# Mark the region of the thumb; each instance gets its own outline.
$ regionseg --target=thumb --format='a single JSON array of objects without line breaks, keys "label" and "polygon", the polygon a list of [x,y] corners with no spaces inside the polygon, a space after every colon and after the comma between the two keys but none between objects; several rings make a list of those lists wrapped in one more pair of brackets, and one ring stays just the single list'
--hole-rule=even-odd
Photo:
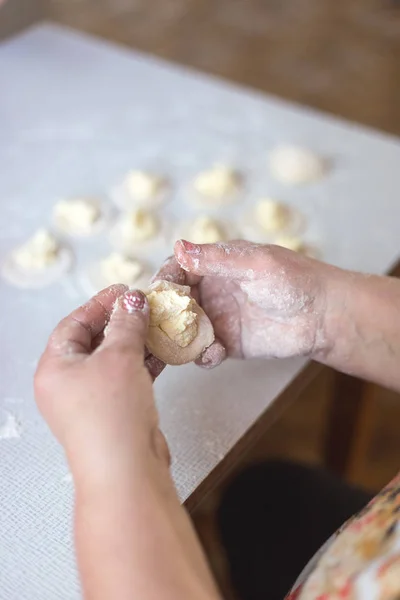
[{"label": "thumb", "polygon": [[262,276],[271,264],[271,258],[274,246],[257,244],[240,240],[226,243],[205,244],[201,245],[193,244],[184,240],[180,240],[176,242],[174,250],[177,261],[184,270],[199,276],[217,276],[225,278],[252,280]]},{"label": "thumb", "polygon": [[111,348],[114,350],[124,349],[141,358],[144,356],[144,349],[149,321],[149,306],[145,294],[138,290],[130,290],[116,300],[110,319],[104,334],[104,340],[101,346],[102,349]]}]

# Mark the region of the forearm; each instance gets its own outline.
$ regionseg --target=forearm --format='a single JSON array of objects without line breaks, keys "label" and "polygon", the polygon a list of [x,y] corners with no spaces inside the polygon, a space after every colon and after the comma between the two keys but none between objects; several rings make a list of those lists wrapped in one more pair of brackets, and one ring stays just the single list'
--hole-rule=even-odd
[{"label": "forearm", "polygon": [[177,496],[167,465],[151,455],[120,478],[117,482],[114,477],[100,482],[78,476],[76,483],[76,540],[78,561],[86,600],[129,600],[133,599],[150,600],[162,598],[166,600],[215,600],[219,597],[201,548],[191,523]]},{"label": "forearm", "polygon": [[316,353],[315,359],[341,371],[357,376],[400,391],[400,280],[388,277],[372,276],[332,269],[326,287],[326,309],[322,334],[326,341],[326,348]]}]

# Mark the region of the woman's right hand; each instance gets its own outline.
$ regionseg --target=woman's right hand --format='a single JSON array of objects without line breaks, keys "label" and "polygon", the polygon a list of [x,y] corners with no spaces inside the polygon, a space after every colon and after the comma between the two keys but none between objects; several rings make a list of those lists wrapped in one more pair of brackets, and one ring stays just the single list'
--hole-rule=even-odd
[{"label": "woman's right hand", "polygon": [[325,300],[325,286],[326,272],[333,268],[301,255],[277,246],[256,244],[243,241],[205,245],[196,245],[180,240],[175,244],[175,256],[167,260],[154,279],[166,279],[192,287],[192,293],[212,321],[218,342],[210,347],[198,361],[203,366],[213,367],[221,362],[225,355],[236,358],[310,356],[324,351],[327,341],[324,334]]}]

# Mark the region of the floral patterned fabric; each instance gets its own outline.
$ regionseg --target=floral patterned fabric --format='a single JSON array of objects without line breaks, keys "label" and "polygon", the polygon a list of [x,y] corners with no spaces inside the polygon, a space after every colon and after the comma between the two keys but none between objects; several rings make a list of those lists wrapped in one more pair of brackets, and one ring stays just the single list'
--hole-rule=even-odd
[{"label": "floral patterned fabric", "polygon": [[400,474],[385,488],[359,513],[342,526],[340,530],[333,536],[302,573],[287,600],[400,600]]}]

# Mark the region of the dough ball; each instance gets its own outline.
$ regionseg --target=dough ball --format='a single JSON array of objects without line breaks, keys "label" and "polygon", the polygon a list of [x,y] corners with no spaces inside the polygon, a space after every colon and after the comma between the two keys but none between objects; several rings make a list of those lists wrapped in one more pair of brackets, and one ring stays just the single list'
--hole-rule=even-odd
[{"label": "dough ball", "polygon": [[269,164],[272,175],[277,179],[282,182],[294,185],[308,183],[321,179],[325,175],[326,169],[325,161],[307,148],[285,145],[275,148],[271,153],[269,159]]},{"label": "dough ball", "polygon": [[163,178],[153,173],[139,170],[132,170],[127,174],[124,182],[126,190],[132,197],[137,199],[140,201],[152,200],[161,190],[165,182],[164,182]]},{"label": "dough ball", "polygon": [[282,236],[276,239],[275,242],[276,245],[286,248],[295,252],[303,252],[304,248],[304,245],[301,239],[297,237],[287,235],[289,236]]},{"label": "dough ball", "polygon": [[193,184],[194,190],[205,199],[212,201],[216,201],[223,200],[233,195],[238,191],[240,180],[238,173],[230,167],[222,165],[216,165],[208,170],[198,174],[194,180]]},{"label": "dough ball", "polygon": [[287,226],[289,218],[289,213],[287,207],[278,202],[268,198],[259,200],[256,205],[254,211],[254,217],[258,226],[266,232],[275,232],[280,231]]},{"label": "dough ball", "polygon": [[62,231],[74,235],[89,235],[95,231],[102,220],[102,213],[99,202],[91,199],[81,198],[74,198],[76,199],[62,200],[56,204],[53,210],[53,220],[56,227]]},{"label": "dough ball", "polygon": [[122,233],[126,240],[134,242],[139,242],[149,240],[155,237],[159,231],[159,225],[155,216],[151,213],[143,209],[138,208],[124,215],[122,222]]},{"label": "dough ball", "polygon": [[72,254],[70,250],[59,243],[59,242],[51,233],[44,229],[40,229],[24,244],[12,251],[5,259],[2,265],[1,272],[3,277],[10,283],[18,287],[25,288],[38,288],[49,285],[61,277],[64,273],[70,269],[72,262]]},{"label": "dough ball", "polygon": [[226,240],[226,233],[218,221],[207,216],[199,216],[190,225],[186,235],[188,240],[197,244],[210,244]]},{"label": "dough ball", "polygon": [[212,325],[205,313],[190,295],[190,288],[165,281],[157,281],[150,286],[146,293],[150,308],[150,324],[146,344],[150,352],[167,364],[176,365],[192,362],[214,341],[214,333]]}]

